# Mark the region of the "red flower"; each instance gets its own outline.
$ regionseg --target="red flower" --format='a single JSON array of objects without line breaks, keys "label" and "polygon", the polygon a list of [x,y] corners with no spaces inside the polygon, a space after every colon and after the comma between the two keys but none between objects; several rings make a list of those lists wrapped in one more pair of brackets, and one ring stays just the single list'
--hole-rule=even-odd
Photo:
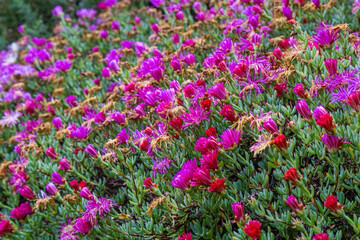
[{"label": "red flower", "polygon": [[205,111],[209,111],[211,106],[212,101],[210,99],[206,99],[208,100],[205,100],[200,103],[202,107]]},{"label": "red flower", "polygon": [[333,123],[333,119],[331,115],[327,113],[325,114],[324,114],[318,119],[316,123],[321,127],[325,129],[326,131],[331,132],[334,130],[335,126]]},{"label": "red flower", "polygon": [[183,119],[179,117],[175,119],[171,121],[170,121],[169,125],[173,128],[174,128],[174,130],[179,132],[182,131],[183,121]]},{"label": "red flower", "polygon": [[82,148],[79,149],[77,149],[76,148],[75,153],[77,156],[80,151],[83,152],[86,150]]},{"label": "red flower", "polygon": [[283,40],[282,43],[281,41],[279,45],[282,49],[286,50],[290,48],[289,40],[287,39]]},{"label": "red flower", "polygon": [[284,91],[285,91],[289,90],[287,88],[287,82],[285,82],[281,84],[275,86],[274,89],[277,93],[277,97],[281,99],[283,97],[284,93]]},{"label": "red flower", "polygon": [[288,170],[284,176],[284,178],[292,182],[290,183],[295,186],[301,181],[301,178],[299,176],[296,168],[292,168]]},{"label": "red flower", "polygon": [[276,137],[274,141],[272,141],[272,144],[276,145],[280,150],[286,150],[288,149],[288,145],[285,135],[281,135],[277,137]]},{"label": "red flower", "polygon": [[217,132],[215,128],[214,127],[210,127],[209,129],[205,131],[206,134],[208,138],[212,136],[217,137]]},{"label": "red flower", "polygon": [[221,115],[226,118],[226,120],[230,121],[231,122],[236,122],[238,119],[238,117],[235,112],[232,106],[230,105],[225,105],[221,111],[220,110],[220,115]]},{"label": "red flower", "polygon": [[88,186],[87,182],[83,181],[79,184],[80,189],[81,188],[83,188]]},{"label": "red flower", "polygon": [[140,145],[140,149],[143,151],[147,152],[149,150],[150,144],[146,139],[145,141],[142,141],[144,142]]},{"label": "red flower", "polygon": [[339,202],[338,204],[338,200],[337,197],[333,196],[328,196],[328,197],[325,203],[324,202],[324,206],[330,210],[331,211],[337,214],[342,211],[343,207]]},{"label": "red flower", "polygon": [[148,177],[144,182],[144,187],[145,187],[151,190],[152,191],[159,186],[153,182],[151,178],[152,177]]},{"label": "red flower", "polygon": [[210,187],[209,191],[211,192],[220,193],[220,194],[225,192],[226,185],[225,182],[226,179],[219,179],[215,181],[210,185]]},{"label": "red flower", "polygon": [[261,232],[261,223],[257,221],[253,220],[255,221],[249,221],[249,222],[246,226],[244,230],[245,234],[246,234],[250,237],[256,240],[257,239],[259,239]]},{"label": "red flower", "polygon": [[147,127],[144,131],[144,133],[145,133],[150,136],[153,134],[153,128],[152,130],[151,126]]},{"label": "red flower", "polygon": [[74,180],[70,182],[71,187],[73,188],[75,193],[79,191],[80,190],[79,185],[77,180]]}]

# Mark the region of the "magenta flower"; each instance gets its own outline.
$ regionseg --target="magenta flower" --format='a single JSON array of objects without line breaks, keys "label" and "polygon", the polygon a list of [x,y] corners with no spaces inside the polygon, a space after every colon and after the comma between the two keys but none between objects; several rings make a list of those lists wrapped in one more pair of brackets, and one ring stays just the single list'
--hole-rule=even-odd
[{"label": "magenta flower", "polygon": [[324,47],[328,47],[332,45],[336,40],[340,38],[339,31],[324,29],[325,30],[320,30],[316,36],[315,37],[314,36],[312,41],[317,43],[321,46]]},{"label": "magenta flower", "polygon": [[308,99],[309,97],[309,96],[305,90],[302,84],[297,84],[294,89],[293,92],[298,96],[303,99]]},{"label": "magenta flower", "polygon": [[347,98],[346,103],[350,106],[357,112],[359,113],[360,112],[359,108],[360,104],[360,91],[357,91],[353,93]]},{"label": "magenta flower", "polygon": [[123,144],[127,143],[127,142],[130,138],[128,134],[127,133],[126,129],[124,129],[117,135],[116,139],[120,140],[119,141],[119,144]]},{"label": "magenta flower", "polygon": [[337,72],[337,59],[327,59],[325,62],[326,69],[327,69],[330,75],[335,75]]},{"label": "magenta flower", "polygon": [[193,66],[195,63],[195,55],[190,53],[186,55],[184,59],[185,63],[186,63],[190,66]]},{"label": "magenta flower", "polygon": [[98,151],[90,144],[86,147],[85,152],[87,152],[91,157],[95,158],[99,157],[99,155]]},{"label": "magenta flower", "polygon": [[20,195],[28,199],[29,200],[31,200],[35,198],[35,194],[27,185],[23,185],[25,186],[22,186],[19,190]]},{"label": "magenta flower", "polygon": [[101,75],[105,78],[110,79],[111,77],[111,72],[110,68],[107,67],[102,70],[102,74]]},{"label": "magenta flower", "polygon": [[291,209],[296,213],[303,212],[304,208],[304,206],[298,202],[298,201],[295,196],[290,195],[288,199],[288,201],[286,201],[286,202]]},{"label": "magenta flower", "polygon": [[204,165],[203,164],[200,168],[196,168],[198,169],[194,172],[193,171],[193,175],[191,183],[192,187],[199,186],[210,186],[212,180],[212,176],[210,175],[210,171],[208,167]]},{"label": "magenta flower", "polygon": [[85,199],[90,200],[94,199],[95,197],[90,191],[87,187],[83,187],[79,195],[81,197]]},{"label": "magenta flower", "polygon": [[315,109],[313,115],[316,120],[319,120],[323,115],[328,114],[327,110],[321,105]]},{"label": "magenta flower", "polygon": [[208,153],[204,155],[203,154],[203,159],[200,159],[201,164],[205,165],[210,169],[214,171],[217,171],[219,167],[218,158],[218,154],[219,154],[218,150],[214,150],[216,151]]},{"label": "magenta flower", "polygon": [[107,30],[103,30],[99,35],[100,37],[106,40],[109,38]]},{"label": "magenta flower", "polygon": [[75,96],[70,96],[66,98],[65,101],[71,108],[72,106],[72,108],[77,106],[77,101],[76,103],[77,97]]},{"label": "magenta flower", "polygon": [[78,128],[72,132],[72,137],[79,139],[79,140],[83,140],[87,139],[89,135],[92,131],[93,130],[86,127],[85,127],[82,126]]},{"label": "magenta flower", "polygon": [[56,160],[58,155],[57,154],[54,149],[53,147],[49,148],[48,148],[46,152],[46,155],[53,159],[54,160]]},{"label": "magenta flower", "polygon": [[325,144],[327,148],[330,153],[333,153],[337,151],[341,148],[342,145],[347,144],[351,144],[351,142],[344,142],[345,138],[344,137],[340,139],[338,137],[325,134],[322,138],[323,143]]},{"label": "magenta flower", "polygon": [[55,117],[57,118],[54,118],[52,122],[57,130],[59,130],[63,128],[63,124],[61,118],[59,117]]},{"label": "magenta flower", "polygon": [[232,208],[235,215],[234,220],[234,222],[239,222],[243,224],[244,224],[246,220],[245,215],[245,207],[243,203],[234,203],[233,205],[232,203]]},{"label": "magenta flower", "polygon": [[304,119],[311,120],[312,118],[312,114],[307,102],[304,100],[300,100],[295,107],[296,107],[297,110]]},{"label": "magenta flower", "polygon": [[108,66],[113,72],[118,73],[120,70],[121,72],[121,69],[117,61],[115,60],[111,60],[110,62],[109,60]]},{"label": "magenta flower", "polygon": [[58,192],[58,190],[54,184],[50,182],[50,183],[46,185],[46,190],[50,195],[55,196]]},{"label": "magenta flower", "polygon": [[292,12],[290,7],[284,7],[283,10],[283,14],[287,19],[288,20],[289,20],[293,19]]},{"label": "magenta flower", "polygon": [[25,202],[27,203],[22,203],[19,207],[15,208],[11,213],[10,218],[14,218],[18,220],[25,220],[27,216],[33,215],[34,213],[31,206],[29,202]]},{"label": "magenta flower", "polygon": [[73,228],[75,231],[83,234],[86,235],[93,229],[92,224],[83,217],[77,219],[75,224]]},{"label": "magenta flower", "polygon": [[227,93],[226,88],[225,88],[223,83],[218,83],[220,84],[215,85],[208,90],[209,94],[214,97],[220,100],[225,100],[227,97]]},{"label": "magenta flower", "polygon": [[198,139],[197,143],[195,147],[195,150],[203,154],[207,154],[210,152],[218,150],[220,147],[220,145],[214,137],[209,137],[211,138],[207,139],[205,137],[201,137],[203,138]]},{"label": "magenta flower", "polygon": [[118,111],[114,112],[111,116],[111,117],[117,124],[121,125],[125,125],[126,123],[126,114],[121,114],[121,112]]},{"label": "magenta flower", "polygon": [[50,180],[57,184],[60,185],[65,185],[66,182],[59,173],[55,172],[52,174],[52,179]]},{"label": "magenta flower", "polygon": [[275,122],[271,117],[267,122],[265,122],[263,126],[264,126],[264,127],[269,133],[274,134],[278,134],[280,133]]},{"label": "magenta flower", "polygon": [[118,21],[114,21],[112,24],[112,28],[111,29],[116,31],[120,31],[121,26],[120,28],[120,22]]},{"label": "magenta flower", "polygon": [[183,189],[181,190],[186,190],[190,189],[191,185],[191,180],[193,176],[193,174],[197,169],[197,163],[196,159],[192,161],[191,160],[184,164],[182,170],[179,172],[177,174],[174,178],[171,183],[173,187]]},{"label": "magenta flower", "polygon": [[72,169],[72,167],[68,160],[65,158],[64,158],[59,161],[60,167],[59,169],[62,170],[67,171]]},{"label": "magenta flower", "polygon": [[220,136],[223,141],[222,144],[225,150],[227,150],[227,149],[231,150],[238,146],[242,141],[241,136],[241,132],[236,131],[236,130],[229,129],[225,131],[222,136]]},{"label": "magenta flower", "polygon": [[72,62],[68,60],[64,60],[64,61],[57,60],[54,65],[55,68],[59,71],[66,72],[70,70],[72,66]]},{"label": "magenta flower", "polygon": [[204,120],[209,121],[209,119],[211,112],[212,111],[204,112],[203,108],[197,105],[196,107],[190,108],[190,113],[185,113],[182,119],[186,122],[183,127],[184,130],[188,128],[190,126],[200,126],[200,125]]}]

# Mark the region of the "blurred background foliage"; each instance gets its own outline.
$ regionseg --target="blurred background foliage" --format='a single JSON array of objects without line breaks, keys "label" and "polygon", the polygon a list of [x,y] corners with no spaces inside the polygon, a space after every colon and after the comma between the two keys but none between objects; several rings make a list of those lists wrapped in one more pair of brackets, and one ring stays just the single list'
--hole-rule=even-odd
[{"label": "blurred background foliage", "polygon": [[93,8],[97,9],[97,4],[102,0],[0,0],[0,50],[4,49],[10,43],[17,40],[21,35],[17,29],[19,25],[24,24],[26,33],[32,37],[36,36],[39,37],[49,37],[52,33],[55,23],[55,18],[52,14],[52,10],[55,6],[60,5],[63,7],[64,11],[72,17],[76,15],[76,11],[82,8]]}]

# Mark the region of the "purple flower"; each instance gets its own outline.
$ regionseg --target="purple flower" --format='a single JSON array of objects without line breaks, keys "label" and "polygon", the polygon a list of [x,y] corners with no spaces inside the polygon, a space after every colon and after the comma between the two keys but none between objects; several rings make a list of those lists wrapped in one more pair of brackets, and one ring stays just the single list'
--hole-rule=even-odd
[{"label": "purple flower", "polygon": [[17,29],[19,33],[24,34],[25,34],[25,28],[24,30],[25,25],[23,24],[21,24]]},{"label": "purple flower", "polygon": [[193,126],[197,125],[198,126],[205,120],[209,121],[209,117],[212,111],[204,112],[203,108],[197,105],[196,107],[190,108],[190,113],[185,113],[183,117],[182,118],[186,123],[183,127],[184,130],[188,128],[189,126]]},{"label": "purple flower", "polygon": [[103,30],[99,35],[100,37],[106,40],[109,38],[107,30]]},{"label": "purple flower", "polygon": [[141,117],[145,117],[146,115],[145,107],[145,103],[142,103],[140,104],[134,108],[134,111],[138,114],[137,118]]},{"label": "purple flower", "polygon": [[300,100],[295,107],[296,107],[297,111],[300,113],[302,117],[308,120],[311,120],[312,118],[312,114],[310,109],[309,108],[308,103],[304,100]]},{"label": "purple flower", "polygon": [[[10,218],[14,218],[18,220],[25,220],[27,216],[35,214],[34,213],[34,211],[33,211],[31,206],[29,202],[25,202],[27,203],[22,203],[19,207],[15,208],[11,213]],[[1,231],[1,226],[0,228],[0,233]],[[1,237],[1,233],[0,235]]]},{"label": "purple flower", "polygon": [[248,21],[250,25],[254,30],[258,27],[259,23],[259,15],[253,15],[249,17]]},{"label": "purple flower", "polygon": [[96,10],[92,9],[82,9],[78,11],[77,12],[77,16],[79,16],[81,18],[87,19],[86,18],[90,19],[94,19],[97,13]]},{"label": "purple flower", "polygon": [[351,144],[351,142],[344,142],[345,138],[344,137],[340,139],[338,137],[325,134],[322,138],[323,143],[325,144],[327,148],[330,153],[333,153],[337,151],[341,148],[342,145],[347,144]]},{"label": "purple flower", "polygon": [[60,16],[64,14],[62,6],[57,6],[52,10],[52,14],[55,16]]},{"label": "purple flower", "polygon": [[75,230],[74,229],[74,225],[73,225],[69,223],[66,225],[65,223],[64,225],[60,231],[60,240],[76,240],[80,239]]},{"label": "purple flower", "polygon": [[112,208],[117,205],[111,200],[106,198],[102,198],[98,199],[93,199],[88,202],[87,209],[83,214],[83,218],[93,226],[97,226],[98,218],[98,216],[102,218],[105,215],[111,212],[111,208]]},{"label": "purple flower", "polygon": [[87,187],[83,187],[79,195],[81,197],[88,200],[91,200],[95,198],[94,196]]},{"label": "purple flower", "polygon": [[120,70],[121,72],[121,69],[117,61],[118,60],[111,60],[110,62],[109,60],[108,66],[113,72],[118,73]]},{"label": "purple flower", "polygon": [[225,88],[223,83],[218,83],[220,84],[215,85],[208,90],[208,93],[212,96],[220,100],[225,100],[227,97],[227,93],[226,88]]},{"label": "purple flower", "polygon": [[222,133],[224,134],[220,136],[223,141],[222,144],[223,145],[225,150],[229,149],[231,150],[238,146],[238,144],[242,142],[241,136],[241,132],[236,131],[236,130],[229,129]]},{"label": "purple flower", "polygon": [[315,37],[314,36],[312,41],[317,43],[321,46],[324,47],[328,47],[332,45],[336,40],[340,38],[339,31],[324,29],[325,30],[320,30],[316,36]]},{"label": "purple flower", "polygon": [[292,12],[290,7],[284,7],[283,10],[283,14],[287,19],[288,20],[289,20],[293,19]]},{"label": "purple flower", "polygon": [[166,158],[160,161],[159,160],[157,161],[153,160],[154,164],[152,170],[154,172],[154,176],[155,178],[157,173],[162,175],[167,173],[167,170],[171,167],[172,161]]},{"label": "purple flower", "polygon": [[55,172],[52,174],[52,179],[50,180],[57,184],[60,185],[65,185],[65,181],[66,182],[59,173]]},{"label": "purple flower", "polygon": [[54,118],[52,122],[57,130],[61,130],[59,129],[63,128],[63,124],[61,118],[59,117],[55,117],[57,118]]},{"label": "purple flower", "polygon": [[54,184],[50,182],[50,183],[46,185],[46,190],[49,194],[53,196],[57,194],[58,192],[58,190]]}]

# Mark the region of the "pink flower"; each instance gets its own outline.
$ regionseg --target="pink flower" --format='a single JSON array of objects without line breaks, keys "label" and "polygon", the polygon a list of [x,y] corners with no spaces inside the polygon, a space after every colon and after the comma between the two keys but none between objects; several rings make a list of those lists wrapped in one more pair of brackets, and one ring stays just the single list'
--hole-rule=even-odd
[{"label": "pink flower", "polygon": [[82,189],[79,195],[81,197],[88,200],[91,200],[95,198],[94,196],[87,187],[86,187],[82,188]]},{"label": "pink flower", "polygon": [[301,212],[303,212],[304,208],[304,206],[298,202],[298,201],[294,196],[290,195],[290,196],[286,202],[291,209],[296,213]]},{"label": "pink flower", "polygon": [[342,145],[347,144],[351,144],[351,142],[344,142],[344,137],[340,139],[338,137],[325,134],[322,138],[323,143],[325,144],[327,148],[330,153],[333,153],[337,151],[341,148]]},{"label": "pink flower", "polygon": [[242,141],[241,136],[241,132],[235,131],[237,130],[228,129],[219,137],[223,140],[222,145],[223,145],[225,150],[229,149],[230,150],[231,150],[237,147]]},{"label": "pink flower", "polygon": [[50,180],[57,184],[60,185],[65,185],[66,182],[59,173],[55,172],[52,174],[52,179]]},{"label": "pink flower", "polygon": [[215,151],[208,153],[204,155],[203,154],[203,159],[200,159],[201,164],[205,165],[210,169],[216,171],[217,171],[219,167],[218,158],[218,152],[216,149]]},{"label": "pink flower", "polygon": [[53,147],[49,148],[48,148],[46,152],[46,155],[53,159],[54,160],[56,160],[58,155],[57,154],[54,149]]},{"label": "pink flower", "polygon": [[33,200],[31,199],[35,198],[35,195],[33,191],[26,185],[22,186],[19,190],[20,195],[28,199],[29,200]]},{"label": "pink flower", "polygon": [[208,90],[209,94],[214,97],[220,100],[225,100],[227,97],[227,92],[225,88],[223,83],[218,83],[220,84],[215,85]]},{"label": "pink flower", "polygon": [[[31,206],[29,202],[27,202],[20,205],[20,206],[14,209],[11,213],[10,218],[14,218],[18,220],[25,220],[27,216],[33,215],[34,213]],[[1,233],[1,229],[0,231]]]},{"label": "pink flower", "polygon": [[193,174],[192,182],[191,183],[193,187],[198,186],[210,186],[212,180],[212,176],[210,175],[210,171],[208,167],[203,165],[201,167],[196,170]]},{"label": "pink flower", "polygon": [[243,203],[234,203],[232,206],[233,211],[235,215],[234,219],[234,223],[235,222],[245,223],[246,220],[245,215],[245,207]]}]

